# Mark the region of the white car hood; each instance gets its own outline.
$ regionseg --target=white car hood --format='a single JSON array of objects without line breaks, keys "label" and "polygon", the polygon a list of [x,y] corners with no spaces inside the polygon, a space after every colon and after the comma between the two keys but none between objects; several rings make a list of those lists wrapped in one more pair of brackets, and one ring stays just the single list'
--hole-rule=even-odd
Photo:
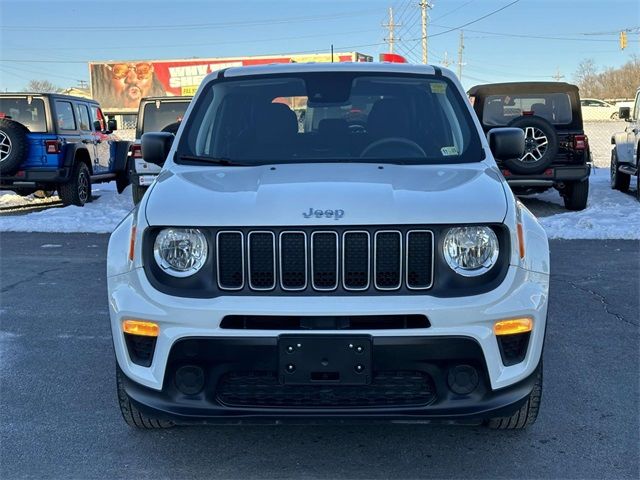
[{"label": "white car hood", "polygon": [[505,218],[507,207],[505,192],[498,172],[482,162],[472,164],[408,166],[348,163],[300,164],[282,164],[251,167],[181,166],[174,165],[159,176],[144,208],[149,226],[284,226],[327,225],[367,225],[499,223]]}]

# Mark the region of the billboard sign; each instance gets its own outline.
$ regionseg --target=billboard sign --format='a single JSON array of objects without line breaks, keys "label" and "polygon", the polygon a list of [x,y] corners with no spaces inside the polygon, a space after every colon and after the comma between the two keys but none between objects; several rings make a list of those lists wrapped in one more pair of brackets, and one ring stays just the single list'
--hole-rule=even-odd
[{"label": "billboard sign", "polygon": [[[186,96],[193,95],[206,75],[224,68],[275,63],[332,62],[332,54],[312,54],[306,55],[272,56],[151,61],[93,62],[89,64],[92,96],[99,102],[104,110],[110,112],[136,112],[141,98],[149,96]],[[359,62],[371,62],[372,57],[355,52],[333,54],[333,61],[340,62],[350,61]]]}]

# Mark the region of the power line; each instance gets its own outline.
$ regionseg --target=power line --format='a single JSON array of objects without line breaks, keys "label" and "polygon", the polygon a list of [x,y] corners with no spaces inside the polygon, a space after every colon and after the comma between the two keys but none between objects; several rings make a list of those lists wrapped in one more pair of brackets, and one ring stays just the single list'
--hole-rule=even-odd
[{"label": "power line", "polygon": [[72,25],[74,26],[54,26],[46,25],[42,26],[26,25],[19,26],[13,25],[0,25],[0,30],[18,30],[23,31],[27,30],[50,31],[66,31],[71,30],[76,31],[83,30],[94,31],[102,29],[110,31],[134,31],[138,32],[142,31],[163,30],[190,30],[214,28],[247,27],[254,26],[280,24],[294,22],[306,22],[321,21],[366,15],[377,15],[378,12],[367,9],[337,14],[279,18],[264,20],[193,24],[184,24],[180,25],[172,24],[145,26],[138,25],[122,26],[95,26],[87,27]]},{"label": "power line", "polygon": [[[35,60],[31,59],[27,60],[23,59],[0,59],[0,62],[38,63],[65,64],[86,64],[90,62],[89,60]],[[285,53],[281,52],[258,55],[263,57],[278,56],[301,54],[324,53],[328,52],[328,48],[324,48],[320,49],[316,49],[293,52],[289,51]],[[339,46],[335,47],[335,50],[346,50],[369,47],[386,45],[388,42],[378,42],[374,43],[362,44],[357,45]],[[207,57],[194,57],[181,60],[194,61],[207,60]],[[112,62],[112,60],[91,60],[91,62]],[[161,59],[154,60],[160,62],[167,61],[171,61],[172,59],[163,60]],[[230,57],[228,58],[242,58],[242,56]]]},{"label": "power line", "polygon": [[449,11],[433,20],[433,21],[437,21],[453,13],[474,2],[476,0],[470,0],[465,3]]},{"label": "power line", "polygon": [[[483,31],[467,29],[466,32],[478,33],[487,35],[505,37],[528,38],[549,40],[572,41],[601,42],[617,42],[617,39],[602,39],[580,38],[573,38],[553,36],[547,36],[527,34],[506,33],[494,32]],[[488,38],[486,37],[481,37],[475,36],[471,38]],[[447,33],[445,32],[439,32],[438,34]]]},{"label": "power line", "polygon": [[[236,44],[264,43],[271,41],[295,40],[300,39],[324,37],[328,36],[333,37],[337,35],[348,35],[362,33],[370,33],[375,31],[379,31],[379,27],[374,29],[369,29],[345,32],[343,31],[334,33],[330,32],[324,32],[319,34],[260,39],[221,42],[178,44],[175,43],[162,45],[136,45],[135,49],[158,48],[188,47],[217,45]],[[104,47],[83,47],[82,50],[130,50],[134,47],[130,44],[126,46]],[[11,47],[11,50],[24,51],[43,51],[42,47]],[[59,51],[66,50],[77,51],[79,47],[55,47],[46,50]]]},{"label": "power line", "polygon": [[476,23],[512,6],[521,1],[519,0],[514,0],[512,2],[484,15],[459,26],[451,28],[445,31],[430,35],[434,37],[446,34],[447,33],[464,28],[469,25]]},{"label": "power line", "polygon": [[48,76],[60,78],[69,81],[76,81],[78,77],[71,77],[63,75],[48,72],[44,72],[27,69],[13,65],[3,65],[3,68],[8,68],[15,71],[20,72],[33,74],[50,77]]}]

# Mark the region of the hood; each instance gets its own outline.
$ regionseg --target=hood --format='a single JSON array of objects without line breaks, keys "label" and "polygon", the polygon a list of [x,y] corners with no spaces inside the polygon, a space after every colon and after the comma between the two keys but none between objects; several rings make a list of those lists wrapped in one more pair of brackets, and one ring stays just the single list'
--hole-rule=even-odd
[{"label": "hood", "polygon": [[164,170],[155,183],[145,206],[147,222],[154,226],[295,226],[318,225],[389,225],[414,224],[501,223],[506,215],[507,201],[499,173],[482,162],[473,164],[405,166],[349,163],[299,164],[284,164],[249,167],[173,166],[171,170]]}]

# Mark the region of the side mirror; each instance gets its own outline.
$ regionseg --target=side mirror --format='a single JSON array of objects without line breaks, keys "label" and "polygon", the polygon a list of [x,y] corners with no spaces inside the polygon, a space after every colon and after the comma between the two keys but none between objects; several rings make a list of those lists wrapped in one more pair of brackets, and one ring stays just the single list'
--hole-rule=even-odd
[{"label": "side mirror", "polygon": [[142,156],[144,160],[162,167],[164,164],[175,137],[172,133],[162,132],[143,133],[141,141]]},{"label": "side mirror", "polygon": [[101,126],[101,122],[97,120],[93,122],[94,130],[98,132],[101,132],[102,130]]},{"label": "side mirror", "polygon": [[630,117],[630,107],[619,107],[619,119],[626,120],[628,120]]},{"label": "side mirror", "polygon": [[107,123],[107,128],[109,131],[113,131],[117,130],[117,121],[114,119],[109,119]]},{"label": "side mirror", "polygon": [[491,129],[488,133],[488,138],[489,146],[493,154],[494,158],[501,161],[514,158],[520,158],[524,154],[525,146],[525,138],[524,131],[519,128],[506,128],[497,128]]}]

